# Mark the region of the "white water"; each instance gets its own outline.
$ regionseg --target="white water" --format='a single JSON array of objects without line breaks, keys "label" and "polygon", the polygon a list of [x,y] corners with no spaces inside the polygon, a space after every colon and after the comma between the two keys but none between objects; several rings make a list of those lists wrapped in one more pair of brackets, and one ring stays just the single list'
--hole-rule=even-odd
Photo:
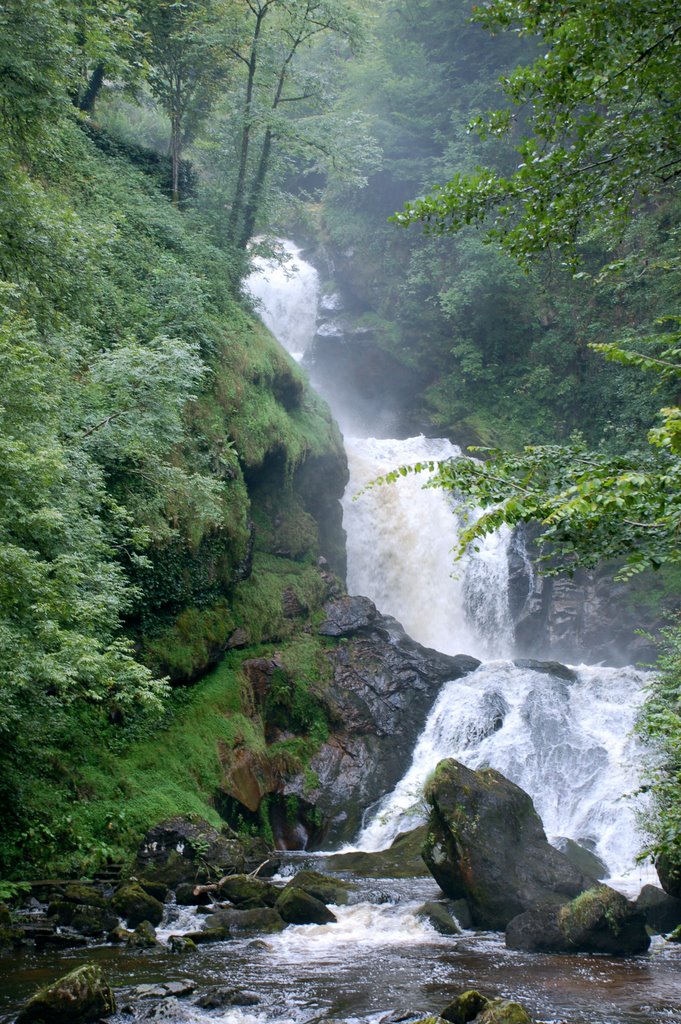
[{"label": "white water", "polygon": [[256,301],[261,318],[277,339],[297,361],[301,360],[315,333],[319,292],[319,277],[317,271],[308,263],[300,258],[300,250],[292,241],[281,239],[277,243],[283,251],[284,261],[259,257],[254,257],[252,274],[245,281],[245,289]]},{"label": "white water", "polygon": [[517,667],[508,661],[483,665],[473,675],[447,683],[439,696],[413,754],[412,764],[393,792],[384,799],[357,840],[357,849],[383,850],[401,832],[418,825],[425,819],[421,796],[425,780],[443,758],[452,757],[475,769],[488,766],[496,769],[531,795],[549,837],[569,837],[593,849],[607,865],[611,876],[621,878],[631,871],[638,849],[635,800],[630,798],[637,786],[637,748],[631,734],[645,674],[634,670],[580,666],[575,682]]},{"label": "white water", "polygon": [[508,564],[506,554],[511,532],[506,529],[484,541],[478,554],[471,554],[455,566],[452,554],[456,525],[454,499],[438,489],[423,489],[429,474],[411,474],[392,485],[380,486],[357,495],[372,479],[399,466],[429,460],[439,461],[460,456],[462,451],[447,440],[420,436],[404,440],[365,438],[345,439],[351,476],[343,503],[348,555],[348,591],[370,597],[381,611],[398,619],[412,639],[448,654],[467,653],[480,658],[509,655],[512,642],[512,628],[508,605]]},{"label": "white water", "polygon": [[[485,665],[466,679],[446,683],[431,713],[404,778],[371,814],[353,849],[385,849],[398,833],[422,820],[421,795],[424,781],[442,757],[453,757],[473,768],[491,765],[531,794],[549,836],[567,837],[594,847],[614,878],[631,877],[640,843],[636,827],[634,801],[626,797],[637,789],[637,749],[630,737],[645,675],[634,670],[581,667],[574,683],[499,662]],[[348,553],[348,590],[371,597],[382,612],[395,616],[415,640],[446,653],[468,653],[485,659],[512,657],[513,634],[508,605],[508,530],[488,539],[479,552],[454,566],[451,553],[457,528],[455,501],[437,490],[423,490],[426,475],[410,475],[397,483],[356,494],[377,476],[400,465],[460,456],[460,450],[447,440],[419,437],[406,439],[346,438],[351,477],[343,504]],[[248,288],[262,300],[262,317],[290,352],[302,352],[313,334],[318,294],[315,273],[286,242],[300,269],[298,279],[276,270],[253,275]]]}]

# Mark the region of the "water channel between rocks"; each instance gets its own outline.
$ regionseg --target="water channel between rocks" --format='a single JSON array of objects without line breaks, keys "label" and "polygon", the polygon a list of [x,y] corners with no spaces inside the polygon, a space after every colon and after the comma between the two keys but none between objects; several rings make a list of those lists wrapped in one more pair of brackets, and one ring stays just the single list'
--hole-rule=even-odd
[{"label": "water channel between rocks", "polygon": [[[549,835],[574,838],[594,848],[629,893],[657,879],[651,867],[633,867],[638,844],[634,805],[627,797],[637,786],[637,750],[630,735],[644,678],[641,672],[581,666],[568,679],[510,663],[513,635],[508,606],[507,533],[498,535],[464,563],[453,580],[450,557],[455,520],[451,503],[413,478],[398,487],[377,489],[355,503],[351,497],[374,476],[403,463],[456,456],[460,451],[444,439],[366,437],[344,419],[344,409],[332,409],[351,439],[346,441],[353,476],[343,508],[348,535],[349,591],[370,596],[383,613],[394,615],[417,641],[448,653],[470,653],[486,661],[474,675],[444,685],[401,783],[369,811],[355,848],[374,850],[387,847],[398,832],[414,826],[423,814],[418,795],[428,773],[442,757],[454,756],[473,768],[491,764],[531,793]],[[414,913],[424,901],[443,897],[432,878],[356,878],[344,875],[357,884],[349,905],[335,909],[337,924],[292,926],[277,935],[205,945],[181,957],[164,947],[145,953],[104,946],[58,952],[24,952],[0,958],[0,1022],[11,1021],[17,1006],[38,987],[86,961],[100,964],[117,992],[120,1010],[114,1021],[221,1022],[228,1024],[305,1024],[330,1019],[371,1024],[385,1017],[438,1012],[461,990],[476,987],[486,994],[516,998],[539,1020],[577,1024],[670,1024],[681,1019],[681,947],[656,938],[648,955],[631,958],[529,954],[505,950],[502,934],[466,932],[459,936],[442,936]],[[299,360],[312,342],[319,291],[317,274],[291,243],[284,243],[293,258],[286,273],[261,261],[249,289],[262,303],[262,318]],[[131,1013],[124,1010],[136,985],[191,978],[197,993],[215,984],[243,987],[261,997],[259,1005],[208,1011],[196,1007],[193,998],[133,1001]],[[160,939],[200,927],[200,910],[168,906]],[[304,865],[328,872],[325,855],[289,854],[281,871],[286,875]]]}]

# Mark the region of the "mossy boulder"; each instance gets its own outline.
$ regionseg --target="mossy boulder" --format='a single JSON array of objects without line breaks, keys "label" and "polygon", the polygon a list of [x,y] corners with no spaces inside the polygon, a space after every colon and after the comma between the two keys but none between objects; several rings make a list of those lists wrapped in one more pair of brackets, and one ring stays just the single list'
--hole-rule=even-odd
[{"label": "mossy boulder", "polygon": [[99,967],[91,964],[87,964],[77,968],[54,983],[40,990],[22,1007],[16,1019],[18,1024],[78,1024],[93,1021],[97,1021],[114,1013],[116,1008],[115,998],[110,987],[106,982]]},{"label": "mossy boulder", "polygon": [[506,930],[506,945],[510,948],[533,952],[582,952],[615,955],[635,955],[645,952],[651,943],[646,928],[644,914],[621,894],[602,884],[587,891],[565,906],[544,905],[525,912],[510,921]]},{"label": "mossy boulder", "polygon": [[138,875],[149,881],[164,883],[172,888],[183,882],[206,882],[226,875],[252,871],[266,863],[261,869],[262,875],[275,874],[281,861],[260,838],[243,839],[226,827],[221,832],[204,820],[178,816],[161,822],[148,831],[138,851],[135,870]]},{"label": "mossy boulder", "polygon": [[441,1018],[453,1024],[467,1024],[475,1019],[480,1012],[487,1007],[490,1001],[476,990],[468,990],[457,996],[440,1014]]},{"label": "mossy boulder", "polygon": [[175,894],[176,903],[181,906],[207,906],[213,902],[212,894],[204,891],[196,893],[195,891],[197,887],[195,883],[191,882],[181,883],[177,886]]},{"label": "mossy boulder", "polygon": [[656,868],[661,886],[666,893],[674,898],[681,899],[681,849],[674,848],[668,852],[658,856],[656,862]]},{"label": "mossy boulder", "polygon": [[195,951],[197,947],[196,943],[187,936],[171,936],[167,946],[174,954],[186,954]]},{"label": "mossy boulder", "polygon": [[416,916],[426,921],[439,933],[445,935],[454,935],[461,934],[462,929],[443,904],[435,902],[425,902],[416,912]]},{"label": "mossy boulder", "polygon": [[431,873],[447,896],[453,899],[466,899],[475,925],[500,930],[518,915],[544,903],[561,905],[593,885],[593,879],[578,872],[563,855],[548,843],[541,821],[528,794],[493,769],[474,771],[452,759],[441,761],[427,786],[425,795],[430,808],[423,858]]},{"label": "mossy boulder", "polygon": [[646,885],[642,889],[636,901],[636,908],[644,914],[647,925],[661,934],[668,934],[681,925],[681,899],[674,898],[655,885]]},{"label": "mossy boulder", "polygon": [[137,882],[132,881],[123,884],[115,893],[111,902],[112,907],[121,918],[125,919],[129,927],[134,928],[143,921],[147,921],[154,925],[160,924],[163,917],[163,906],[160,902],[146,892]]},{"label": "mossy boulder", "polygon": [[156,937],[156,933],[154,927],[148,920],[144,920],[137,925],[126,941],[126,947],[132,949],[149,949],[160,945]]},{"label": "mossy boulder", "polygon": [[104,908],[108,906],[109,902],[99,890],[90,885],[79,883],[70,883],[63,889],[63,899],[68,902],[83,906],[88,906]]},{"label": "mossy boulder", "polygon": [[[260,934],[275,934],[285,929],[285,923],[278,911],[272,908],[232,909],[220,910],[206,916],[204,932],[190,933],[189,938],[198,943],[208,941],[201,936],[207,932],[219,933],[222,940]],[[211,941],[221,941],[214,937]]]},{"label": "mossy boulder", "polygon": [[350,892],[354,887],[351,883],[324,875],[318,872],[310,870],[298,871],[287,885],[287,887],[300,889],[317,900],[325,904],[343,905],[347,904]]},{"label": "mossy boulder", "polygon": [[526,1010],[518,1003],[501,998],[490,999],[482,995],[477,990],[469,990],[459,995],[442,1012],[440,1016],[451,1024],[468,1024],[473,1021],[477,1024],[532,1024],[532,1020]]},{"label": "mossy boulder", "polygon": [[320,901],[301,889],[287,886],[280,895],[275,906],[277,911],[286,923],[299,925],[336,923],[337,919],[333,913]]},{"label": "mossy boulder", "polygon": [[59,925],[63,927],[69,927],[87,937],[94,937],[111,932],[119,923],[118,916],[108,904],[98,905],[89,905],[59,900],[50,904],[48,908],[48,916],[56,919]]},{"label": "mossy boulder", "polygon": [[266,881],[246,875],[233,875],[221,880],[218,891],[218,899],[231,901],[237,908],[252,909],[262,907],[274,907],[281,892],[277,887]]},{"label": "mossy boulder", "polygon": [[375,878],[407,878],[425,876],[429,873],[422,856],[422,851],[427,834],[427,826],[420,826],[410,832],[400,834],[387,850],[375,852],[358,852],[340,853],[327,858],[326,863],[332,870],[349,871],[359,876]]}]

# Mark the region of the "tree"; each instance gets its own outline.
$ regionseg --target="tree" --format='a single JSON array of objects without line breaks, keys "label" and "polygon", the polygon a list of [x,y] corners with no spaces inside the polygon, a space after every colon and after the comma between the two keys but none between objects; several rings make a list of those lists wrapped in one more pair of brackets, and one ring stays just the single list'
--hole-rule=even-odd
[{"label": "tree", "polygon": [[[484,167],[471,175],[458,175],[430,195],[413,201],[394,219],[403,226],[421,220],[438,233],[493,218],[490,236],[522,262],[550,246],[557,247],[570,267],[578,265],[577,244],[587,226],[600,224],[617,233],[634,208],[673,185],[681,171],[681,144],[678,131],[681,110],[681,18],[675,0],[604,0],[495,0],[476,11],[476,17],[486,28],[540,37],[545,53],[532,64],[520,67],[502,81],[503,89],[515,108],[522,108],[526,137],[517,149],[522,161],[509,178]],[[506,137],[517,124],[518,114],[508,108],[476,121],[474,127],[484,135]]]},{"label": "tree", "polygon": [[245,80],[235,116],[239,125],[234,163],[237,169],[231,190],[230,210],[227,222],[227,234],[239,249],[245,249],[254,232],[272,159],[274,143],[293,134],[300,145],[319,146],[319,141],[305,135],[295,123],[291,111],[299,108],[309,115],[328,105],[329,76],[306,68],[298,59],[302,52],[327,33],[352,46],[358,43],[361,33],[361,22],[354,4],[349,0],[245,0],[245,42],[231,51],[244,70]]},{"label": "tree", "polygon": [[181,3],[176,0],[142,0],[141,23],[147,35],[147,52],[150,65],[147,78],[153,95],[170,120],[170,150],[172,169],[172,199],[177,206],[180,198],[180,169],[183,151],[192,141],[212,110],[217,99],[224,88],[230,72],[230,48],[233,44],[234,24],[232,5],[224,0],[189,0]]}]

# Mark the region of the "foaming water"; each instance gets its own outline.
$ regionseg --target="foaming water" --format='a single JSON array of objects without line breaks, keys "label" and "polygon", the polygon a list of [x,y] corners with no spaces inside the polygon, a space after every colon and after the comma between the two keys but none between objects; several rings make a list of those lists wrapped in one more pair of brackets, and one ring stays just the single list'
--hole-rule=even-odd
[{"label": "foaming water", "polygon": [[461,457],[461,450],[447,440],[421,436],[405,439],[345,438],[351,476],[343,503],[348,555],[348,591],[369,596],[383,613],[391,614],[401,622],[408,634],[422,644],[450,654],[465,652],[478,657],[509,656],[513,635],[508,603],[508,572],[507,549],[511,533],[506,528],[484,540],[478,552],[467,555],[456,567],[453,563],[452,548],[456,534],[456,504],[452,497],[437,489],[424,488],[429,474],[410,474],[393,484],[377,487],[354,496],[378,476],[401,465]]},{"label": "foaming water", "polygon": [[411,766],[391,794],[385,797],[356,841],[356,849],[375,850],[387,847],[397,834],[425,820],[421,793],[426,779],[442,758],[452,757],[472,768],[493,767],[530,794],[549,837],[569,837],[595,850],[614,877],[630,877],[640,845],[636,822],[636,802],[629,798],[637,789],[640,749],[631,736],[646,674],[635,670],[581,666],[572,681],[504,662],[484,665],[473,674],[446,684],[433,708],[413,754]]},{"label": "foaming water", "polygon": [[253,261],[253,270],[244,283],[244,288],[257,302],[259,315],[267,327],[296,360],[300,361],[315,334],[319,293],[319,278],[317,270],[299,256],[301,251],[292,241],[281,239],[276,241],[282,250],[285,261],[256,257]]}]

